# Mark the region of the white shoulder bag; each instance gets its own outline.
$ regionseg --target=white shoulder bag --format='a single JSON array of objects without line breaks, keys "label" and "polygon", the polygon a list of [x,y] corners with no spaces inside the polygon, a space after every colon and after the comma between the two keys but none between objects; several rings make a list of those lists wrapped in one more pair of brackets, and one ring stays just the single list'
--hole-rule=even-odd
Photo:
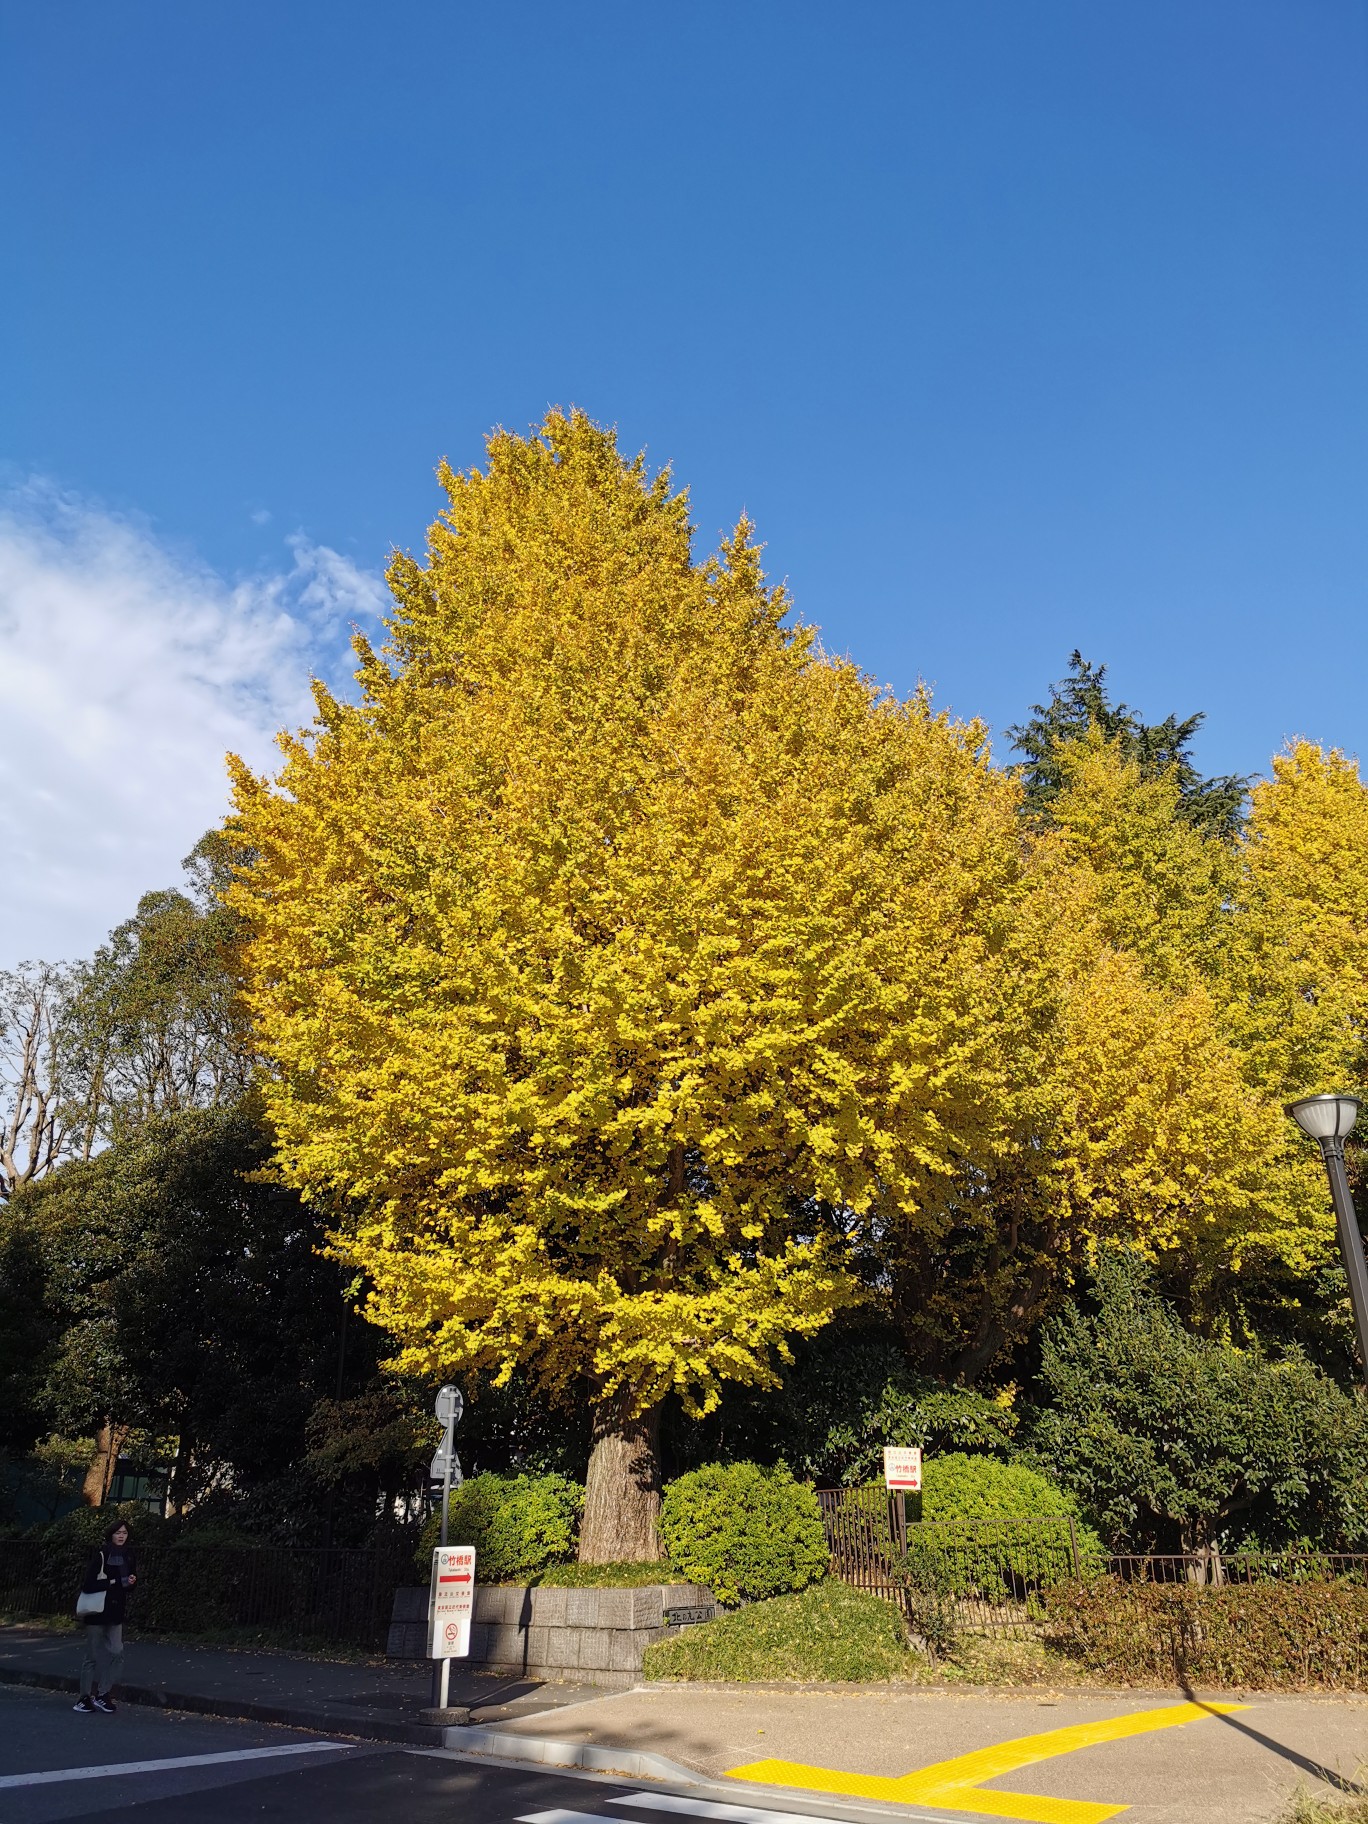
[{"label": "white shoulder bag", "polygon": [[92,1592],[82,1592],[78,1594],[76,1605],[76,1613],[78,1617],[96,1618],[103,1615],[106,1601],[108,1581],[105,1558],[102,1552],[99,1580],[105,1587]]}]

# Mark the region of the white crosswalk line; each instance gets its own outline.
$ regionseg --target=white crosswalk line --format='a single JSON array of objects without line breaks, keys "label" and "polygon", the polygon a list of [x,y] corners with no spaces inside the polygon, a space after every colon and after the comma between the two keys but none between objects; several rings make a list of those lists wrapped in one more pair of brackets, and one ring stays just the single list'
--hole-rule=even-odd
[{"label": "white crosswalk line", "polygon": [[283,1756],[353,1749],[354,1743],[324,1741],[303,1743],[137,1762],[124,1762],[0,1776],[0,1789],[5,1789],[154,1772],[182,1770]]},{"label": "white crosswalk line", "polygon": [[588,1813],[567,1809],[551,1809],[545,1811],[529,1814],[524,1814],[518,1818],[517,1824],[607,1824],[602,1814]]},{"label": "white crosswalk line", "polygon": [[[807,1813],[798,1813],[683,1797],[667,1793],[644,1791],[609,1799],[609,1804],[674,1813],[716,1821],[720,1824],[848,1824],[848,1820],[838,1820]],[[547,1824],[551,1824],[551,1814],[547,1814]],[[566,1814],[567,1819],[577,1814]]]}]

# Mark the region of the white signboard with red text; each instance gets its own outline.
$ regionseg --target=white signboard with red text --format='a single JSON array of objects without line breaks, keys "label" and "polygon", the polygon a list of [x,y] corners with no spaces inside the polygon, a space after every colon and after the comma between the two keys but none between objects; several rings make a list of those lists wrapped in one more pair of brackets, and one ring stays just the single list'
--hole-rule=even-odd
[{"label": "white signboard with red text", "polygon": [[436,1660],[468,1656],[474,1601],[476,1549],[468,1546],[434,1547],[429,1606],[428,1655]]},{"label": "white signboard with red text", "polygon": [[885,1484],[888,1492],[920,1492],[922,1484],[922,1452],[920,1447],[903,1448],[887,1447],[883,1451]]}]

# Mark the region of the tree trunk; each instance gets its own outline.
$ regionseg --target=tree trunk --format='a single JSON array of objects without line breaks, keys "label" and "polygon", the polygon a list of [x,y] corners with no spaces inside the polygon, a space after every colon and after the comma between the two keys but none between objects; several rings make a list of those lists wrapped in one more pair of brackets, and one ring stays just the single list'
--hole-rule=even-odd
[{"label": "tree trunk", "polygon": [[128,1427],[115,1425],[110,1418],[104,1418],[99,1427],[96,1440],[96,1452],[86,1472],[83,1484],[82,1495],[86,1504],[95,1507],[102,1505],[112,1484],[119,1454],[128,1432]]},{"label": "tree trunk", "polygon": [[661,1557],[656,1527],[660,1504],[658,1449],[661,1411],[659,1405],[631,1417],[631,1394],[621,1394],[596,1402],[592,1415],[592,1445],[587,1477],[584,1517],[580,1532],[579,1561],[584,1563],[649,1562]]},{"label": "tree trunk", "polygon": [[187,1492],[191,1466],[189,1441],[183,1429],[178,1435],[175,1455],[168,1479],[165,1505],[168,1511],[168,1517],[184,1517],[188,1505]]}]

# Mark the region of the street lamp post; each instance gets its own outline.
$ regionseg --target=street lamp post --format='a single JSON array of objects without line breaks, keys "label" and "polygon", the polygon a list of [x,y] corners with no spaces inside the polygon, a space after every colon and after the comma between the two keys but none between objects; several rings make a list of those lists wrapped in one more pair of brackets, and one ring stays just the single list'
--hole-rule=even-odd
[{"label": "street lamp post", "polygon": [[1308,1136],[1318,1140],[1329,1178],[1341,1250],[1348,1278],[1362,1372],[1368,1382],[1368,1265],[1344,1164],[1344,1141],[1355,1125],[1361,1105],[1355,1096],[1325,1094],[1306,1098],[1288,1105],[1286,1111]]}]

